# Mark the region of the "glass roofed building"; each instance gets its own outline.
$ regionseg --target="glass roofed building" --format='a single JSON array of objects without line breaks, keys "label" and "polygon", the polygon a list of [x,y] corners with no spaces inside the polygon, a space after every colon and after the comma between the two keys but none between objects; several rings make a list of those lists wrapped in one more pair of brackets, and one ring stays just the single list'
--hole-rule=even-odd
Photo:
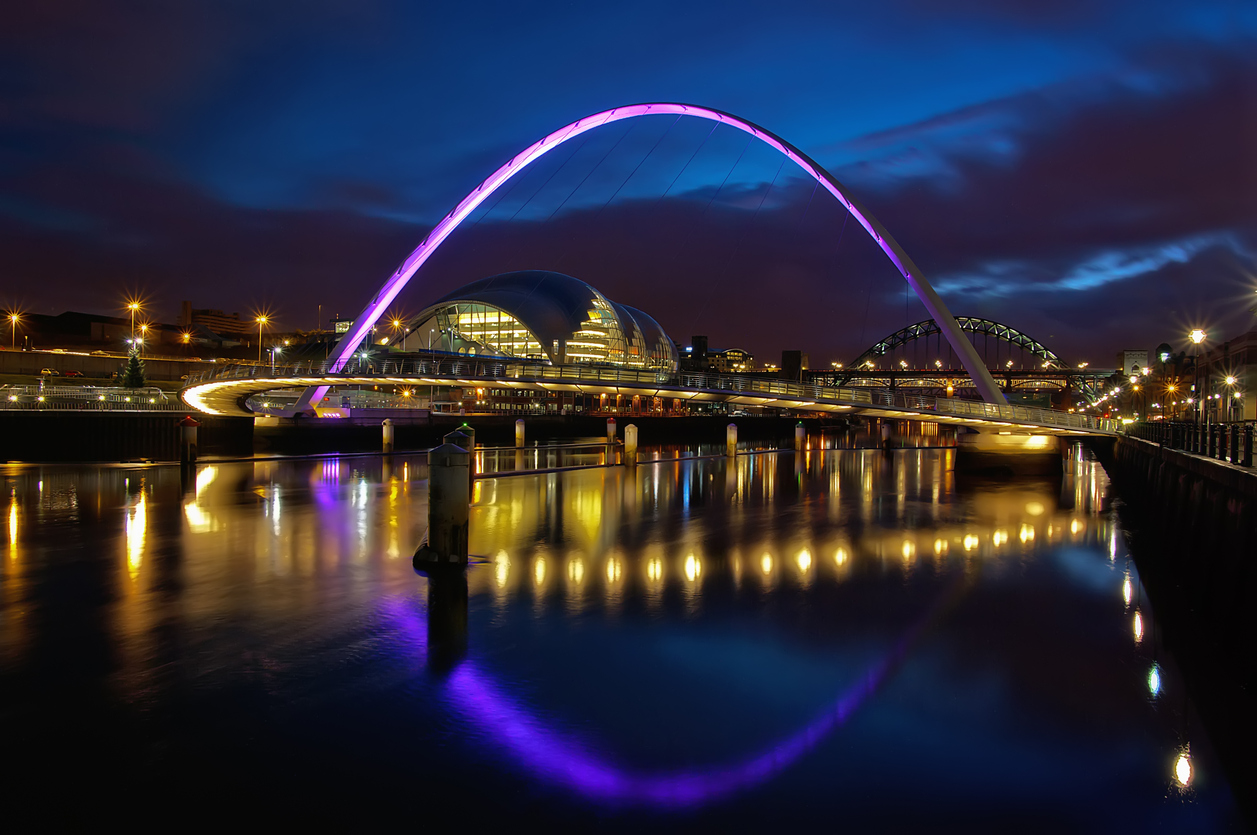
[{"label": "glass roofed building", "polygon": [[507,273],[478,280],[449,293],[413,318],[399,347],[406,351],[432,351],[498,358],[530,360],[552,364],[587,363],[675,371],[679,363],[675,344],[653,318],[637,309],[613,302],[584,281],[556,272],[533,270]]}]

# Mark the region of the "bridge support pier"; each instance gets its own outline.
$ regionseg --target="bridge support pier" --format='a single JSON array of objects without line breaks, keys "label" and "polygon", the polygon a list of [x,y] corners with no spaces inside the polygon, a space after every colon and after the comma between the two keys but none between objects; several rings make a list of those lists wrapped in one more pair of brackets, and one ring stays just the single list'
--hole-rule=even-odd
[{"label": "bridge support pier", "polygon": [[426,571],[466,567],[468,560],[468,540],[470,493],[470,455],[466,450],[451,443],[446,443],[428,452],[429,476],[428,507],[429,528],[428,540],[416,550],[413,560],[415,570]]},{"label": "bridge support pier", "polygon": [[624,430],[624,446],[623,461],[624,465],[631,468],[635,467],[637,463],[638,443],[638,429],[634,424],[628,424]]},{"label": "bridge support pier", "polygon": [[608,418],[606,424],[607,435],[606,436],[608,444],[613,444],[616,439],[616,422],[614,418]]},{"label": "bridge support pier", "polygon": [[794,446],[795,450],[800,452],[804,450],[805,445],[806,431],[802,420],[795,425],[794,442]]},{"label": "bridge support pier", "polygon": [[395,429],[393,421],[387,418],[382,421],[382,450],[384,454],[391,454],[394,450]]},{"label": "bridge support pier", "polygon": [[515,421],[515,446],[518,448],[522,448],[525,444],[525,423],[522,418]]},{"label": "bridge support pier", "polygon": [[736,457],[737,451],[737,425],[734,423],[728,423],[726,430],[726,455],[731,458]]},{"label": "bridge support pier", "polygon": [[467,492],[469,500],[473,497],[474,491],[475,461],[474,440],[475,430],[464,423],[463,425],[442,437],[444,444],[451,444],[464,449],[468,456],[468,469]]},{"label": "bridge support pier", "polygon": [[181,469],[187,476],[195,467],[197,458],[198,438],[198,429],[201,424],[189,415],[179,421],[180,443],[180,459]]}]

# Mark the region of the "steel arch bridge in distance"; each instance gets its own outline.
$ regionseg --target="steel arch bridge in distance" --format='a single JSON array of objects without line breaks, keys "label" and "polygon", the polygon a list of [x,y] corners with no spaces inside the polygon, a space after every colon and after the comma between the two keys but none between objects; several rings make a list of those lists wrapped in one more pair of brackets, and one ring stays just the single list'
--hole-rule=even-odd
[{"label": "steel arch bridge in distance", "polygon": [[[593,129],[622,120],[651,115],[689,116],[728,125],[754,137],[788,158],[840,202],[880,248],[917,295],[933,319],[942,324],[942,331],[985,401],[1000,406],[1008,403],[969,339],[957,326],[948,308],[910,257],[873,215],[859,203],[849,189],[799,149],[768,130],[729,113],[710,108],[678,103],[643,103],[611,109],[575,121],[538,140],[504,163],[461,201],[431,231],[380,288],[336,346],[330,358],[334,372],[344,367],[378,319],[434,251],[476,208],[517,173],[558,146]],[[298,412],[305,409],[327,389],[308,389],[296,405]]]},{"label": "steel arch bridge in distance", "polygon": [[[955,321],[963,333],[989,335],[1031,354],[1048,364],[1052,368],[1064,368],[1065,364],[1056,354],[1035,339],[1007,325],[991,320],[974,317],[956,317]],[[899,330],[870,347],[851,363],[847,368],[855,369],[874,359],[882,357],[905,345],[918,340],[943,334],[943,330],[931,319],[910,325]]]}]

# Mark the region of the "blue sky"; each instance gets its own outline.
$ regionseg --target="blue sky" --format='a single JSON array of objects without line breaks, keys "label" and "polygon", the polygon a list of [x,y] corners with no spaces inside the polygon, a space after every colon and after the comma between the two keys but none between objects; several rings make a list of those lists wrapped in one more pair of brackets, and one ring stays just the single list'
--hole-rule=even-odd
[{"label": "blue sky", "polygon": [[[552,5],[355,3],[45,4],[16,11],[0,38],[0,301],[45,313],[69,308],[111,312],[127,290],[147,293],[157,317],[172,321],[179,301],[231,310],[270,306],[290,328],[313,326],[316,305],[351,316],[434,223],[498,164],[540,136],[587,113],[638,101],[689,101],[733,112],[783,135],[839,177],[878,215],[959,314],[990,316],[1034,335],[1065,356],[1104,360],[1121,347],[1152,347],[1199,323],[1227,337],[1253,328],[1257,267],[1257,8],[1251,3],[895,2],[802,4],[779,9],[738,2]],[[783,348],[802,347],[819,360],[844,358],[924,313],[867,243],[846,237],[837,206],[811,206],[810,188],[764,148],[743,149],[746,138],[696,122],[653,119],[605,128],[570,156],[559,150],[429,263],[400,303],[407,310],[481,274],[526,268],[560,268],[654,314],[676,339],[706,332],[714,345],[741,344],[770,359]]]}]

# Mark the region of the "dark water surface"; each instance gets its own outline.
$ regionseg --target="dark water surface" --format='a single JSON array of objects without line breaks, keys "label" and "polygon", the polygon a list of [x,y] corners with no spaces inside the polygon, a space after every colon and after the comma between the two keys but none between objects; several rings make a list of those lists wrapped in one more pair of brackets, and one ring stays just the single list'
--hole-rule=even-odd
[{"label": "dark water surface", "polygon": [[5,544],[0,552],[0,703],[10,807],[180,825],[215,816],[246,825],[259,819],[494,825],[507,831],[560,827],[885,831],[1204,832],[1238,828],[1231,787],[1217,763],[1108,505],[1104,470],[1086,460],[1066,479],[986,481],[957,478],[950,450],[821,451],[706,459],[502,478],[477,483],[466,586],[416,577],[409,560],[426,527],[426,467],[422,456],[205,465],[185,489],[175,468],[1,468]]}]

